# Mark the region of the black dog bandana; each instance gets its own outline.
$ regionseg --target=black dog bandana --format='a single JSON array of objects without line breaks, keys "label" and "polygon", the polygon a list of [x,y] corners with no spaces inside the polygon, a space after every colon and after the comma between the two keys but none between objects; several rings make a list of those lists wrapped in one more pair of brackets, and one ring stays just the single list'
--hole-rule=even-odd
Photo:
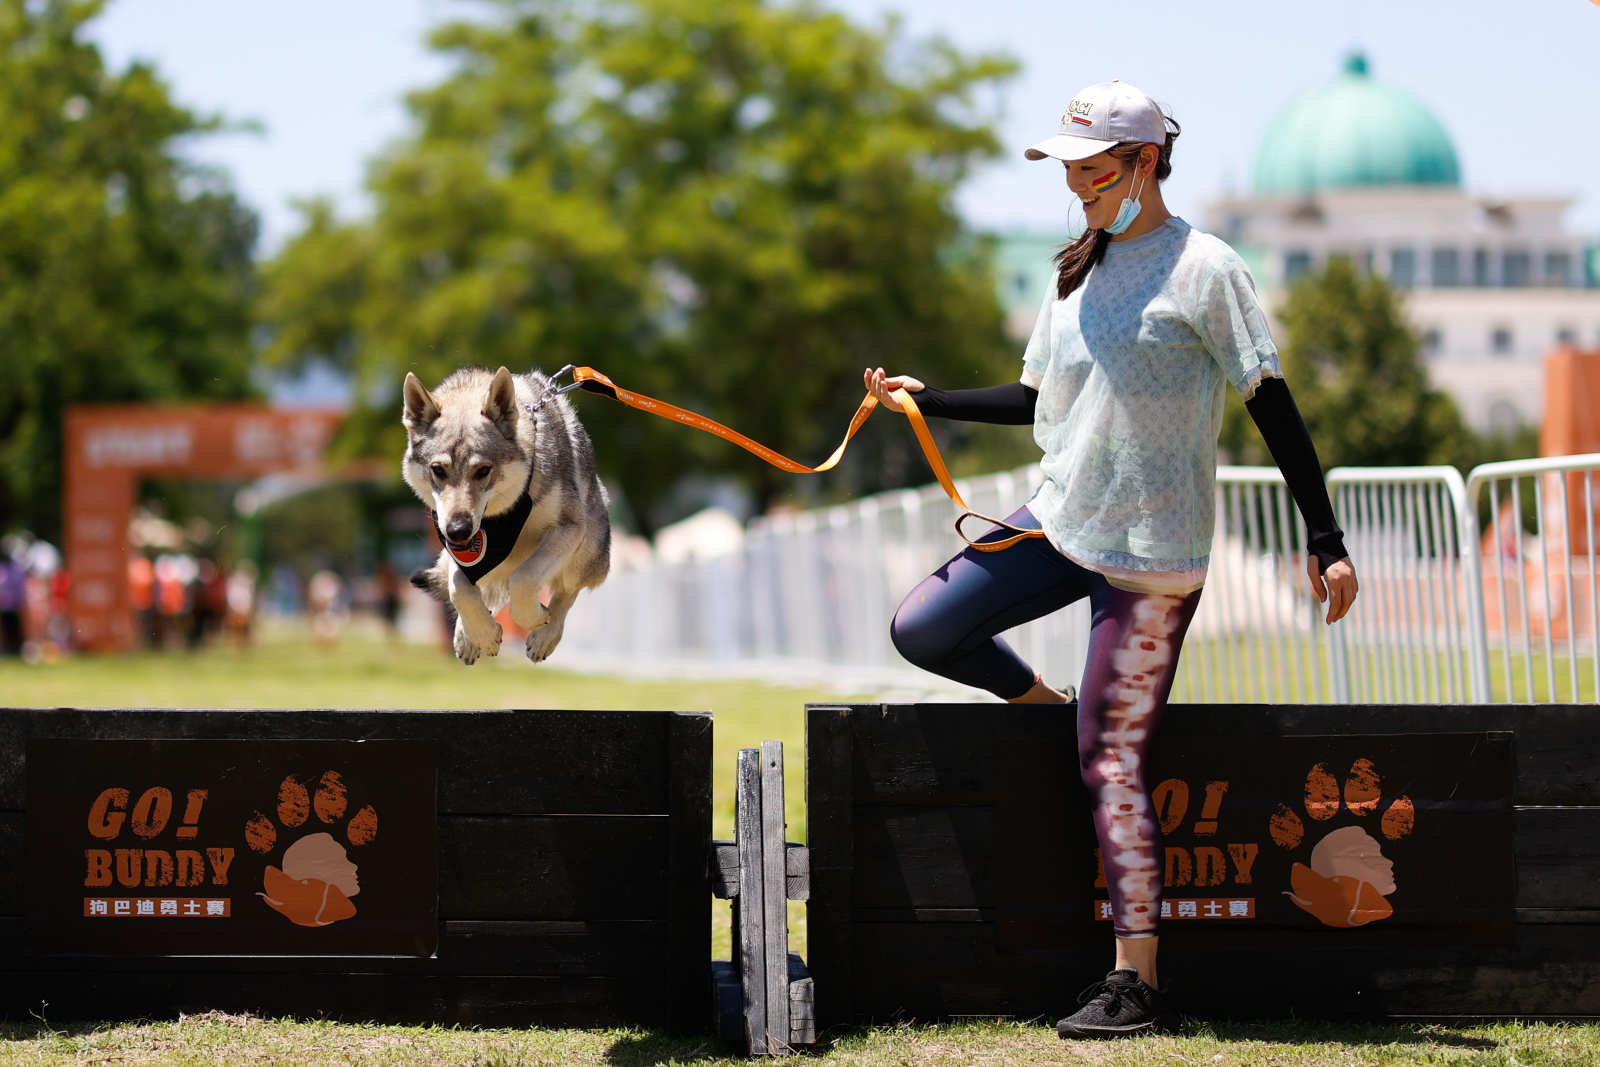
[{"label": "black dog bandana", "polygon": [[439,524],[437,514],[429,508],[429,514],[441,543],[469,581],[475,584],[509,556],[532,510],[533,502],[526,485],[514,506],[501,514],[484,517],[479,529],[465,548],[458,549],[447,540]]}]

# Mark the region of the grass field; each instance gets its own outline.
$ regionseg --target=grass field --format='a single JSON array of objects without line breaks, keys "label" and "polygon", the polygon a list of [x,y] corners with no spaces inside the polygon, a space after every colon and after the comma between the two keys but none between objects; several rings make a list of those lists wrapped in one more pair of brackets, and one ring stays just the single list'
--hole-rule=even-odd
[{"label": "grass field", "polygon": [[[713,833],[732,837],[734,753],[768,738],[784,741],[789,771],[786,803],[791,839],[805,840],[803,707],[818,693],[741,681],[651,681],[579,676],[545,666],[534,668],[510,656],[466,670],[442,653],[352,631],[331,648],[319,648],[295,631],[276,631],[250,650],[216,648],[197,653],[146,653],[33,664],[0,661],[0,706],[240,708],[308,707],[653,709],[708,710],[714,714]],[[1186,1020],[1175,1033],[1110,1044],[1062,1043],[1042,1021],[883,1026],[830,1032],[808,1061],[865,1066],[1111,1064],[1133,1067],[1217,1064],[1304,1066],[1385,1064],[1600,1064],[1600,1026],[1547,1024],[1433,1025],[1225,1024]],[[258,1063],[707,1065],[737,1063],[718,1042],[635,1030],[471,1030],[278,1020],[212,1013],[170,1020],[83,1025],[54,1023],[46,1005],[29,1021],[0,1025],[0,1064],[137,1063],[208,1064]],[[714,905],[715,957],[728,956],[727,907]],[[790,912],[794,941],[804,951],[804,911],[798,904]],[[1075,990],[1061,990],[1063,1009],[1070,1005]]]}]

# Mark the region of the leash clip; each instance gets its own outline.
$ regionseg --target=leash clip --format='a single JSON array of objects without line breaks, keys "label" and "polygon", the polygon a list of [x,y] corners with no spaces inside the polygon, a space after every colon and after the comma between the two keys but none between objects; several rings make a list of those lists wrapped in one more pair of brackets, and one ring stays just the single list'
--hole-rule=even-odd
[{"label": "leash clip", "polygon": [[564,386],[557,386],[557,382],[561,377],[574,371],[576,366],[569,363],[548,377],[544,390],[532,403],[522,405],[525,411],[530,414],[534,413],[553,397],[567,393],[579,387],[581,383],[575,380]]}]

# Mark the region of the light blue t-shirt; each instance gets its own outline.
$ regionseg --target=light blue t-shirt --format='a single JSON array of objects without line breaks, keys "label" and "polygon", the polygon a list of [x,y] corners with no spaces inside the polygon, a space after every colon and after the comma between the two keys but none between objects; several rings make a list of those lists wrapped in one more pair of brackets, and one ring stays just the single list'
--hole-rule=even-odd
[{"label": "light blue t-shirt", "polygon": [[1052,545],[1080,564],[1109,575],[1148,576],[1150,589],[1196,588],[1204,579],[1214,531],[1216,445],[1223,415],[1225,381],[1248,400],[1262,379],[1283,374],[1247,265],[1226,243],[1173,217],[1148,234],[1108,244],[1104,258],[1065,300],[1056,300],[1053,278],[1024,356],[1023,382],[1038,389],[1034,435],[1042,451],[1043,485],[1030,505]]}]

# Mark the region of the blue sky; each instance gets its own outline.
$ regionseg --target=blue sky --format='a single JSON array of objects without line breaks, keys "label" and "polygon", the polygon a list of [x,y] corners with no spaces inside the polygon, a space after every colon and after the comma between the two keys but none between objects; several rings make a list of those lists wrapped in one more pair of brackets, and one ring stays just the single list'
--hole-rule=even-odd
[{"label": "blue sky", "polygon": [[[1052,132],[1065,102],[1083,85],[1115,77],[1137,84],[1169,107],[1184,126],[1165,196],[1172,209],[1203,226],[1205,201],[1225,189],[1246,190],[1260,138],[1274,116],[1296,95],[1328,83],[1353,48],[1366,52],[1373,78],[1414,95],[1440,119],[1454,140],[1466,189],[1488,195],[1558,195],[1576,198],[1567,222],[1579,232],[1600,240],[1600,138],[1592,132],[1600,91],[1600,1],[1534,0],[1516,6],[1479,0],[1451,4],[1414,0],[1356,0],[1328,6],[1293,0],[1073,4],[1051,0],[830,0],[825,5],[871,26],[898,11],[912,36],[942,35],[967,52],[998,50],[1020,59],[1023,70],[1002,91],[1000,132],[1008,152],[980,171],[958,196],[957,208],[973,225],[1051,230],[1065,226],[1067,204],[1058,168],[1024,161],[1022,147]],[[329,194],[351,215],[365,210],[364,166],[379,148],[407,131],[404,91],[438,81],[448,69],[423,44],[427,27],[474,7],[459,0],[113,0],[91,33],[116,67],[137,56],[155,62],[181,102],[199,111],[260,121],[265,132],[209,137],[189,150],[195,158],[227,167],[241,196],[263,215],[263,254],[273,251],[296,227],[293,198]]]}]

